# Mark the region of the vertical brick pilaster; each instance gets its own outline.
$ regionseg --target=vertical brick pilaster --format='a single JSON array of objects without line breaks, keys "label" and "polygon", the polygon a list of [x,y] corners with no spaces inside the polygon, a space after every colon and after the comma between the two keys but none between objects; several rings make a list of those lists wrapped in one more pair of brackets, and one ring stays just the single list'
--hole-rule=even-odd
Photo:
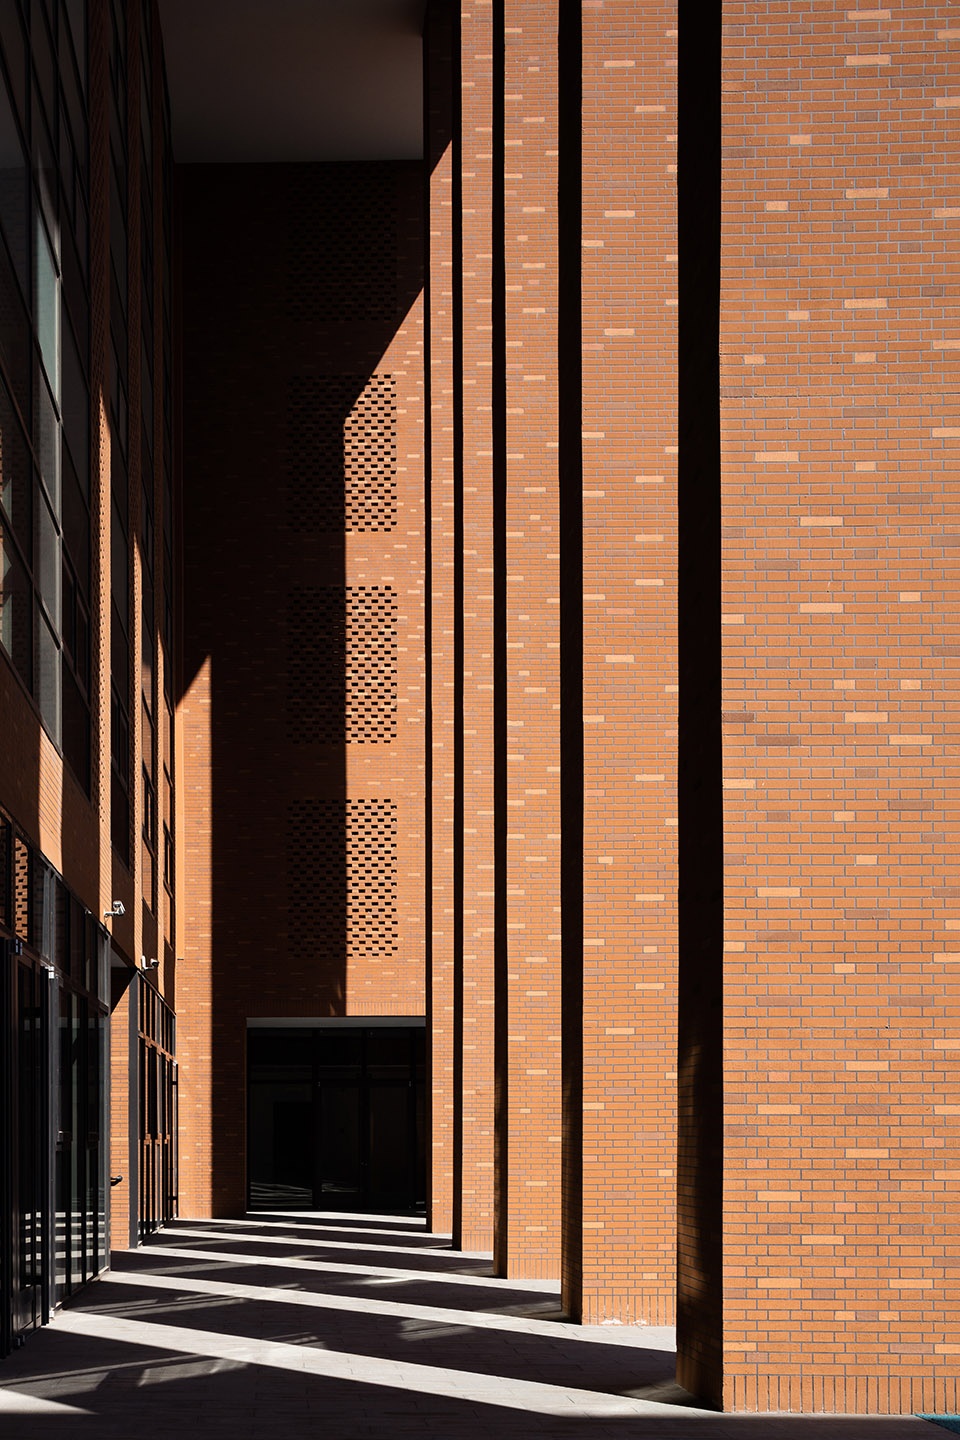
[{"label": "vertical brick pilaster", "polygon": [[497,1264],[502,1275],[556,1277],[560,1270],[560,1167],[561,1163],[559,817],[559,523],[557,391],[557,8],[529,6],[517,0],[505,4],[504,139],[505,353],[506,761],[506,865],[500,882],[506,887],[506,974],[497,999],[504,1100],[499,1110]]},{"label": "vertical brick pilaster", "polygon": [[721,1257],[709,1267],[723,1294],[687,1354],[712,1355],[709,1387],[727,1409],[906,1413],[957,1409],[958,1320],[949,1290],[959,1216],[956,1182],[960,1149],[953,1078],[958,1006],[956,840],[948,799],[955,781],[956,648],[950,635],[958,585],[955,392],[944,365],[956,335],[958,151],[953,130],[960,68],[947,5],[925,4],[855,11],[738,3],[723,5],[722,215],[720,261],[720,595],[706,623],[722,634],[722,1005],[711,1042],[722,1059],[723,1086]]},{"label": "vertical brick pilaster", "polygon": [[461,931],[458,964],[458,1036],[459,1167],[454,1198],[454,1238],[461,1249],[491,1249],[493,1240],[494,847],[493,842],[493,528],[491,274],[493,237],[491,216],[493,40],[492,5],[474,0],[462,10],[460,36],[461,104],[460,143],[462,366],[461,596],[462,653],[461,710],[462,815],[459,898]]},{"label": "vertical brick pilaster", "polygon": [[668,3],[638,7],[622,0],[584,7],[582,21],[582,477],[583,789],[582,864],[582,1229],[579,1290],[570,1306],[583,1320],[669,1323],[674,1311],[676,1010],[675,599],[676,340],[675,111],[676,8]]},{"label": "vertical brick pilaster", "polygon": [[[426,262],[427,351],[426,360],[427,410],[426,477],[429,585],[427,654],[429,667],[430,717],[428,742],[427,825],[428,902],[427,973],[431,1108],[429,1215],[432,1230],[443,1234],[451,1230],[453,1198],[454,1032],[453,868],[454,716],[454,500],[455,390],[453,203],[454,134],[453,52],[455,29],[451,8],[438,0],[428,8],[425,32],[426,115],[425,178],[428,227]],[[459,287],[459,255],[456,276]]]}]

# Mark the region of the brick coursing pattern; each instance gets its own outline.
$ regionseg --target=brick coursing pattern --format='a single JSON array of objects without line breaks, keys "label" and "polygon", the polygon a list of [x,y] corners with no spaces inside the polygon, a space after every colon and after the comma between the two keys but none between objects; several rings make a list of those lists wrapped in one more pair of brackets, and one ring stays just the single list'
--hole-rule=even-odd
[{"label": "brick coursing pattern", "polygon": [[743,2],[724,5],[723,211],[721,368],[725,843],[725,1015],[724,1404],[731,1408],[865,1411],[956,1410],[960,1319],[953,1304],[960,1164],[955,1085],[958,1004],[956,842],[949,798],[955,783],[956,654],[951,637],[958,583],[957,414],[949,345],[957,338],[960,36],[953,5],[907,2],[882,9],[832,10]]}]

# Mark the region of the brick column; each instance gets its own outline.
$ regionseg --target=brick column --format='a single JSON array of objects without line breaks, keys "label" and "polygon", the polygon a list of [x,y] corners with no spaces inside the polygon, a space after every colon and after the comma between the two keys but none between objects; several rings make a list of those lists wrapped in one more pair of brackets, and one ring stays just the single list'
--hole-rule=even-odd
[{"label": "brick column", "polygon": [[959,895],[951,801],[956,781],[958,509],[956,394],[944,364],[956,342],[958,150],[955,131],[960,62],[949,6],[935,3],[856,11],[731,2],[724,6],[721,324],[723,785],[723,1127],[722,1350],[712,1389],[726,1409],[873,1412],[956,1411],[960,1322],[949,1298],[956,1259],[960,1141],[956,1100]]},{"label": "brick column", "polygon": [[[567,1037],[575,1071],[564,1091],[571,1136],[582,1126],[578,1173],[574,1141],[568,1187],[582,1206],[579,1228],[571,1218],[565,1237],[565,1305],[574,1316],[589,1322],[666,1323],[673,1319],[675,1287],[676,910],[674,500],[676,453],[675,5],[611,1],[584,6],[582,17],[582,670],[579,695],[565,686],[565,703],[583,707],[582,833],[564,823],[564,847],[580,844],[579,877],[565,861],[564,965],[567,996],[565,1027],[580,1024],[579,1038]],[[582,905],[582,945],[565,932],[569,915]]]},{"label": "brick column", "polygon": [[461,12],[461,136],[459,178],[462,254],[462,482],[459,500],[461,643],[459,770],[461,791],[459,879],[458,993],[456,1082],[461,1112],[458,1121],[458,1174],[454,1197],[454,1239],[463,1249],[491,1249],[493,1238],[493,996],[494,855],[493,834],[493,577],[491,335],[491,129],[492,23],[490,3],[473,0]]},{"label": "brick column", "polygon": [[455,376],[453,213],[453,47],[455,40],[451,10],[439,0],[429,6],[425,29],[427,246],[426,251],[426,463],[428,595],[428,633],[426,641],[430,708],[427,791],[426,795],[428,887],[427,985],[430,1044],[431,1142],[429,1152],[430,1225],[434,1232],[445,1233],[451,1229],[453,1196],[454,1037],[453,814],[454,786],[454,488]]},{"label": "brick column", "polygon": [[560,1111],[559,702],[559,517],[557,411],[557,20],[555,7],[531,7],[520,0],[509,0],[505,7],[504,150],[506,529],[506,871],[500,878],[506,889],[506,974],[498,996],[498,1054],[505,1066],[498,1120],[498,1187],[497,1264],[500,1274],[539,1277],[560,1275]]}]

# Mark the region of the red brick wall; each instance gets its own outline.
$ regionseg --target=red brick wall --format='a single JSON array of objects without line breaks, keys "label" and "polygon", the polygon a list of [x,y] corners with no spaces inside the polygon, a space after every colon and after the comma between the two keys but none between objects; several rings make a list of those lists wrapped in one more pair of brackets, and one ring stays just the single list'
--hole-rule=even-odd
[{"label": "red brick wall", "polygon": [[183,173],[184,325],[185,620],[188,638],[182,712],[190,890],[184,962],[179,976],[182,1144],[180,1205],[184,1213],[236,1212],[244,1206],[245,1029],[247,1017],[424,1013],[424,616],[421,166],[189,167]]},{"label": "red brick wall", "polygon": [[956,839],[948,807],[955,776],[956,649],[952,633],[957,583],[956,390],[945,366],[956,343],[958,152],[954,117],[960,83],[955,7],[916,2],[853,12],[808,5],[725,4],[722,353],[725,874],[725,1011],[724,1404],[730,1408],[869,1411],[956,1410],[960,1329],[953,1301],[960,1146],[955,1099],[958,995]]}]

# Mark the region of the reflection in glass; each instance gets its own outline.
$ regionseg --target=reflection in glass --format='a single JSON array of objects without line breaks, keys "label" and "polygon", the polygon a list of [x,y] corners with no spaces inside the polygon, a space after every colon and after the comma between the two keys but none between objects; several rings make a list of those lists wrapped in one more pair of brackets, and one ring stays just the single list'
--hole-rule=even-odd
[{"label": "reflection in glass", "polygon": [[36,659],[36,696],[44,722],[55,742],[59,745],[61,737],[61,676],[60,653],[53,635],[45,618],[38,610],[36,617],[37,654]]},{"label": "reflection in glass", "polygon": [[9,536],[0,524],[0,641],[28,688],[32,686],[32,612],[33,604],[32,589]]},{"label": "reflection in glass", "polygon": [[37,555],[35,569],[39,583],[39,590],[48,614],[56,629],[60,631],[62,612],[62,573],[60,539],[54,519],[45,496],[38,485],[36,493],[37,536],[36,543]]},{"label": "reflection in glass", "polygon": [[424,1201],[426,1152],[425,1141],[424,1028],[407,1026],[370,1026],[358,1025],[290,1031],[251,1029],[248,1035],[248,1128],[249,1198],[252,1209],[280,1206],[412,1209]]},{"label": "reflection in glass", "polygon": [[58,514],[60,509],[60,490],[61,434],[59,422],[50,392],[40,367],[35,365],[34,399],[34,443],[42,475],[49,495]]},{"label": "reflection in glass", "polygon": [[60,321],[59,282],[56,266],[44,226],[38,216],[35,223],[35,275],[34,316],[43,364],[52,393],[58,404],[60,397]]}]

